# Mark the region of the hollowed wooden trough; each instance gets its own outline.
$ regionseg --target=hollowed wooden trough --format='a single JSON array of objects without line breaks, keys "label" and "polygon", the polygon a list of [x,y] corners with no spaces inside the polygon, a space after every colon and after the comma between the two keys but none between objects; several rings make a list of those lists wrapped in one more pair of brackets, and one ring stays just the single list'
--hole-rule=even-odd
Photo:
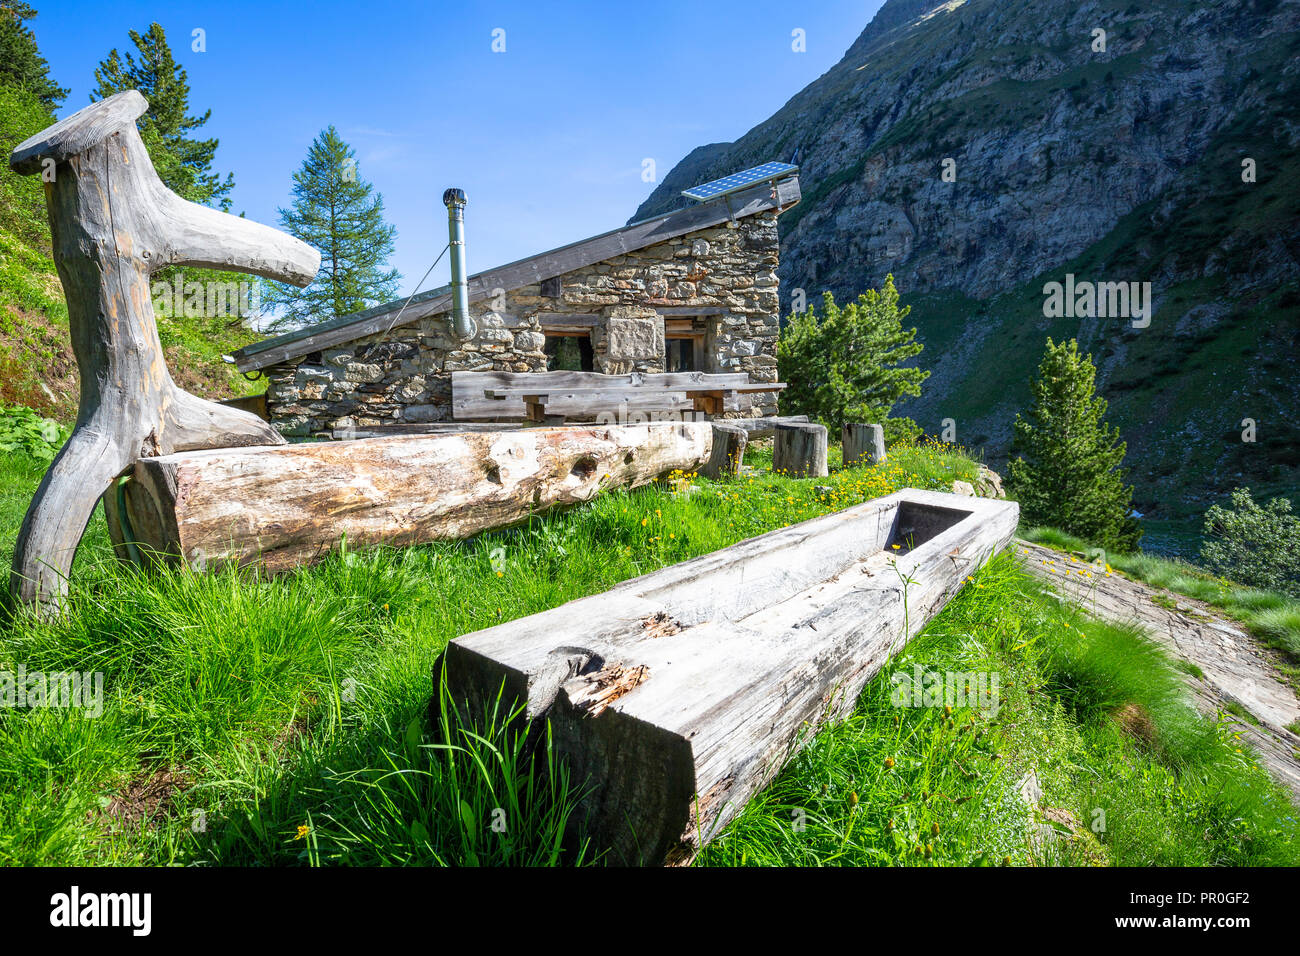
[{"label": "hollowed wooden trough", "polygon": [[442,657],[449,698],[471,720],[501,694],[526,703],[526,717],[549,719],[555,747],[576,781],[589,787],[579,813],[596,845],[621,863],[655,864],[690,860],[826,721],[847,715],[867,681],[947,603],[973,571],[1010,541],[1018,520],[1018,504],[910,489],[839,512],[791,526],[621,584],[606,592],[453,640]]}]

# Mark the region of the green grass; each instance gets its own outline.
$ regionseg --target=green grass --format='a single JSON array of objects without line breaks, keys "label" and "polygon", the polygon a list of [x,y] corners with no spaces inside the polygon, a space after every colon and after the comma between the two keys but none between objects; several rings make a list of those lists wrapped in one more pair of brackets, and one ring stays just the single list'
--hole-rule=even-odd
[{"label": "green grass", "polygon": [[[1286,654],[1295,664],[1300,665],[1300,601],[1283,594],[1246,587],[1211,574],[1185,561],[1140,552],[1132,554],[1107,553],[1106,559],[1112,567],[1135,579],[1212,605],[1243,624],[1255,635]],[[1066,551],[1086,551],[1092,546],[1080,538],[1052,528],[1032,528],[1023,533],[1024,539]]]},{"label": "green grass", "polygon": [[[701,857],[708,864],[1012,865],[1218,865],[1275,864],[1296,860],[1300,845],[1294,808],[1247,756],[1233,731],[1197,715],[1188,704],[1178,674],[1158,646],[1131,630],[1106,626],[1044,594],[1006,553],[991,563],[866,690],[853,717],[823,732]],[[999,674],[1001,703],[994,718],[976,708],[898,708],[890,703],[893,675],[919,665],[925,670]],[[1044,791],[1038,812],[1031,812],[1016,791],[1031,769]],[[1035,847],[1030,836],[1047,821],[1059,838]],[[1136,731],[1116,717],[1136,714]]]},{"label": "green grass", "polygon": [[[601,862],[589,847],[560,840],[585,781],[569,781],[544,742],[534,758],[509,724],[504,703],[474,728],[427,720],[432,668],[443,645],[456,635],[535,612],[741,539],[910,485],[937,488],[974,476],[975,463],[940,448],[896,449],[885,466],[800,481],[760,472],[722,485],[696,479],[691,494],[668,485],[604,494],[588,505],[464,542],[337,553],[311,569],[269,580],[247,571],[135,573],[111,560],[101,517],[95,518],[74,571],[73,596],[65,616],[50,624],[21,614],[0,625],[0,671],[100,671],[106,676],[103,714],[95,718],[73,709],[0,709],[0,862],[11,864],[367,865],[371,864],[544,865]],[[1050,599],[1005,555],[984,570],[866,692],[852,717],[824,731],[701,858],[701,864],[817,863],[1296,863],[1299,859],[1294,812],[1223,729],[1197,718],[1173,692],[1177,674],[1141,637],[1096,625]],[[1002,705],[995,720],[977,711],[892,707],[889,675],[914,665],[928,670],[997,671]],[[1066,809],[1085,825],[1075,840],[1033,846],[1027,839],[1035,822],[1014,789],[1030,767],[1043,783],[1045,807]],[[27,459],[0,455],[0,560],[7,555],[40,469]],[[1134,702],[1150,715],[1151,739],[1134,740],[1111,717],[1118,706]],[[1098,808],[1108,815],[1104,832],[1090,830]],[[794,832],[791,809],[802,810],[807,825]]]}]

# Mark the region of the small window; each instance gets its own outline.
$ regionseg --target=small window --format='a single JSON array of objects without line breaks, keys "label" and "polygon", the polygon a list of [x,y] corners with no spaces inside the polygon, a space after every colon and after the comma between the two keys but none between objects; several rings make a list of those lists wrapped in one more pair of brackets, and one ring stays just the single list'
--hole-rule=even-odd
[{"label": "small window", "polygon": [[684,372],[697,370],[696,361],[697,341],[693,338],[670,338],[666,340],[666,355],[665,372]]},{"label": "small window", "polygon": [[582,336],[554,335],[547,334],[543,352],[547,357],[547,371],[594,371],[594,354],[589,335]]}]

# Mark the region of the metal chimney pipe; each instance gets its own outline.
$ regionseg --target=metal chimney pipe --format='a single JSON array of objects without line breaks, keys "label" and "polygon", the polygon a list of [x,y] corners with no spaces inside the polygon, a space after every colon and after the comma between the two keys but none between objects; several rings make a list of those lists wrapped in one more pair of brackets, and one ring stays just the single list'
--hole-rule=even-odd
[{"label": "metal chimney pipe", "polygon": [[464,191],[453,187],[444,191],[443,200],[448,210],[448,215],[453,329],[462,340],[472,338],[475,330],[469,311],[468,288],[465,259],[464,222],[464,213],[466,198]]}]

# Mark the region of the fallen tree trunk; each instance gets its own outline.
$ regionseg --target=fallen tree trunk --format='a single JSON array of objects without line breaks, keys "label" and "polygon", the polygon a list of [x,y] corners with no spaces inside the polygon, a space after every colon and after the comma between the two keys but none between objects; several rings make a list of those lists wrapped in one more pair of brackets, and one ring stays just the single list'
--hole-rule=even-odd
[{"label": "fallen tree trunk", "polygon": [[823,724],[850,712],[867,680],[941,609],[974,570],[1011,539],[1018,519],[1017,504],[910,489],[827,516],[797,524],[633,580],[602,593],[451,641],[442,659],[448,697],[470,722],[490,708],[500,692],[525,704],[526,717],[547,720],[554,747],[578,786],[587,788],[574,819],[584,821],[587,835],[617,863],[652,864],[685,862],[707,843]]},{"label": "fallen tree trunk", "polygon": [[694,472],[710,455],[712,425],[708,421],[627,426],[519,430],[435,436],[395,437],[182,453],[138,460],[119,494],[115,487],[103,499],[118,556],[131,560],[182,561],[200,570],[216,562],[261,563],[277,572],[319,560],[345,538],[350,545],[409,545],[440,539],[455,539],[517,522],[548,509],[589,500],[603,487],[644,485],[676,469]]}]

